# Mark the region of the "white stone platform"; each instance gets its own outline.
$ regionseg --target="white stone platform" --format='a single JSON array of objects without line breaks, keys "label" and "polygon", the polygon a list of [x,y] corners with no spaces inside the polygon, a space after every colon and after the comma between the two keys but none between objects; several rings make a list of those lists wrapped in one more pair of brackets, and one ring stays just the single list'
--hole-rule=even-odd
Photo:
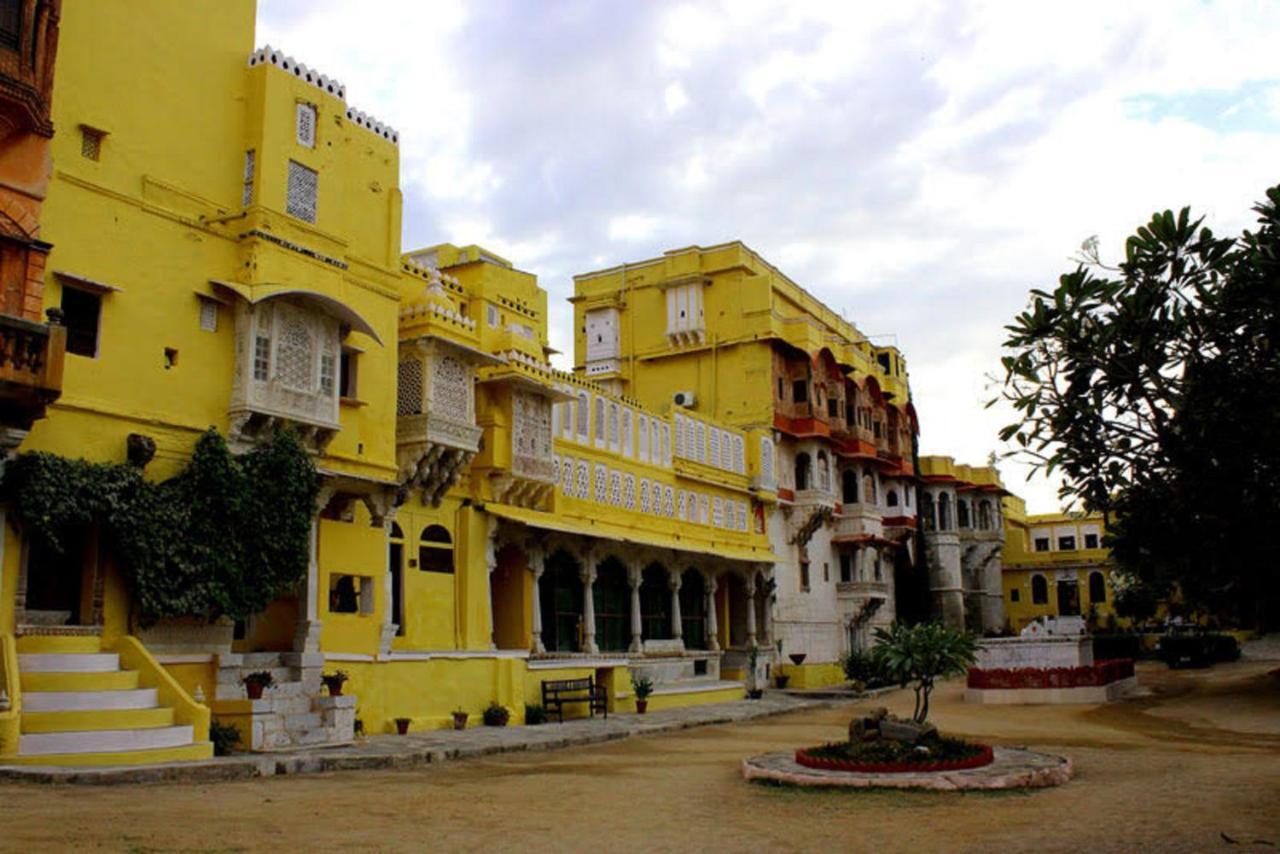
[{"label": "white stone platform", "polygon": [[1136,677],[1130,677],[1100,686],[1085,686],[1062,688],[977,689],[965,688],[964,702],[987,704],[1031,705],[1036,704],[1091,704],[1111,702],[1137,691],[1138,685]]},{"label": "white stone platform", "polygon": [[1074,767],[1069,759],[1016,748],[994,747],[994,762],[974,769],[917,773],[869,773],[838,771],[810,768],[797,763],[793,752],[764,754],[743,760],[741,772],[747,781],[757,780],[806,787],[886,788],[949,791],[1041,788],[1065,784],[1071,777]]}]

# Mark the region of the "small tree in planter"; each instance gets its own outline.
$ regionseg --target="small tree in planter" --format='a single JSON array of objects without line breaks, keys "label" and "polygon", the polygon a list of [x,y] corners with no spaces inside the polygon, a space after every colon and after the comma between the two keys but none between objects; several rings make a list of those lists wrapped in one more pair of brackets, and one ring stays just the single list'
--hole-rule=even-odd
[{"label": "small tree in planter", "polygon": [[322,681],[331,697],[335,697],[342,696],[343,684],[349,680],[349,674],[342,670],[338,670],[331,674],[323,674]]},{"label": "small tree in planter", "polygon": [[872,657],[879,672],[904,687],[911,683],[915,694],[915,707],[912,719],[916,724],[924,724],[929,714],[929,700],[936,680],[963,673],[976,660],[976,642],[972,636],[934,623],[911,626],[895,623],[887,630],[878,627],[875,632],[876,641],[872,651]]},{"label": "small tree in planter", "polygon": [[748,657],[748,680],[747,684],[748,692],[749,699],[759,699],[763,694],[762,682],[759,671],[759,647],[753,645],[750,650]]},{"label": "small tree in planter", "polygon": [[265,690],[275,685],[273,675],[268,671],[257,671],[249,674],[244,677],[242,681],[246,689],[246,692],[249,699],[261,699]]},{"label": "small tree in planter", "polygon": [[642,677],[638,679],[633,675],[631,679],[637,713],[644,714],[647,710],[647,702],[654,689],[654,684],[651,678],[647,677]]}]

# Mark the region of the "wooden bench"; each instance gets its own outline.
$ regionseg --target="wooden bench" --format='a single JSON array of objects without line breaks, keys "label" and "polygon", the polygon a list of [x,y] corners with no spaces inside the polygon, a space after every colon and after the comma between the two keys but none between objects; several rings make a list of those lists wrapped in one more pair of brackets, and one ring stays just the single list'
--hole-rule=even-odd
[{"label": "wooden bench", "polygon": [[588,704],[590,713],[593,718],[596,711],[602,711],[606,720],[608,713],[608,700],[605,686],[596,684],[593,677],[589,676],[585,678],[560,680],[545,680],[541,682],[542,704],[544,709],[549,715],[554,707],[560,723],[563,723],[563,704],[580,702]]}]

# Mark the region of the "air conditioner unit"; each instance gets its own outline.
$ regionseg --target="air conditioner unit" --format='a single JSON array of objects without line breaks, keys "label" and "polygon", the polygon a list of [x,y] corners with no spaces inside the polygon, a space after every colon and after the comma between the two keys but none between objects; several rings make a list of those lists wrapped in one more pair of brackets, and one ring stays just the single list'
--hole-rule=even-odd
[{"label": "air conditioner unit", "polygon": [[673,394],[673,405],[688,408],[694,406],[695,402],[695,395],[693,391],[678,391]]}]

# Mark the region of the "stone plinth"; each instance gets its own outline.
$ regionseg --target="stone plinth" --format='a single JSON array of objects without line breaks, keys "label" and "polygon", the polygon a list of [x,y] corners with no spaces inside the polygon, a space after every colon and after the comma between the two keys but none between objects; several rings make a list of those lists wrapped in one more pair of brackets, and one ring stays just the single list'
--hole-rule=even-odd
[{"label": "stone plinth", "polygon": [[745,780],[761,780],[807,787],[889,788],[922,789],[946,791],[1039,788],[1065,784],[1074,772],[1069,759],[1022,749],[995,747],[993,763],[973,769],[919,773],[862,773],[809,768],[796,763],[794,752],[765,754],[744,760],[741,767]]},{"label": "stone plinth", "polygon": [[1009,638],[987,639],[978,642],[976,667],[985,670],[995,669],[1052,668],[1090,666],[1094,663],[1092,641],[1088,636],[1048,636],[1036,639],[1026,638]]}]

